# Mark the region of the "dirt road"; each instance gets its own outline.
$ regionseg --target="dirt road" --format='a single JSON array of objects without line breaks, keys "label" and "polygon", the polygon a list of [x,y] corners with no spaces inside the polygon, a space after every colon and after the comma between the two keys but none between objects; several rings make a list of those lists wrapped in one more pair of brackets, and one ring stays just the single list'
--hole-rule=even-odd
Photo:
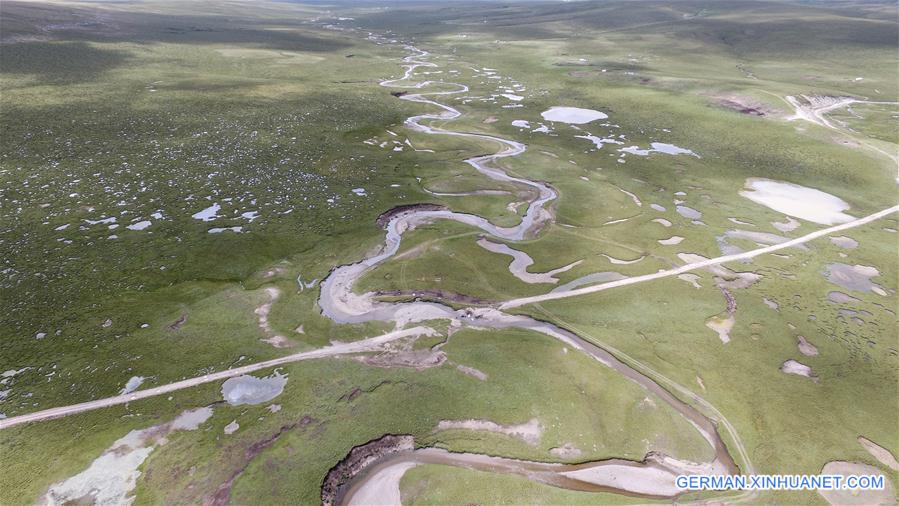
[{"label": "dirt road", "polygon": [[403,330],[399,330],[355,342],[343,343],[253,364],[210,374],[131,393],[72,405],[54,408],[0,420],[0,430],[26,423],[42,421],[106,407],[113,406],[160,395],[204,384],[247,374],[277,366],[305,360],[379,350],[385,344],[402,338],[435,334],[434,330],[428,327],[420,326]]},{"label": "dirt road", "polygon": [[832,234],[860,226],[885,217],[893,213],[899,212],[899,204],[859,219],[838,225],[818,230],[798,238],[781,243],[737,254],[727,255],[685,265],[677,268],[644,275],[631,277],[587,287],[535,296],[513,299],[500,304],[499,309],[508,309],[530,304],[594,293],[614,288],[636,284],[673,276],[699,269],[725,263],[749,259],[799,245]]}]

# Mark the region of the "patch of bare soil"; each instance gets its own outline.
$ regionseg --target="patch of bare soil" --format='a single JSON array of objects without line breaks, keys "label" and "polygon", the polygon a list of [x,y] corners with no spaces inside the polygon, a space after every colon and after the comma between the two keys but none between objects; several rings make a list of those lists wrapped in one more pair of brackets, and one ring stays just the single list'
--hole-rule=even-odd
[{"label": "patch of bare soil", "polygon": [[715,97],[715,104],[722,107],[736,111],[742,114],[757,116],[765,116],[776,112],[769,107],[759,102],[746,97],[731,95]]},{"label": "patch of bare soil", "polygon": [[857,437],[857,441],[874,457],[881,463],[886,466],[895,471],[899,471],[899,462],[893,454],[889,450],[862,436]]},{"label": "patch of bare soil", "polygon": [[560,447],[551,448],[549,451],[551,455],[564,459],[575,459],[581,456],[582,452],[581,450],[573,445],[569,442]]},{"label": "patch of bare soil", "polygon": [[274,287],[268,287],[265,290],[269,297],[269,301],[256,308],[254,312],[258,318],[258,324],[260,328],[267,337],[260,340],[278,348],[286,348],[292,345],[286,337],[276,334],[269,323],[269,316],[272,306],[280,295],[280,290]]},{"label": "patch of bare soil", "polygon": [[376,222],[381,229],[386,229],[387,224],[395,217],[401,214],[410,212],[427,211],[449,211],[449,208],[443,205],[431,203],[421,203],[419,204],[413,204],[397,206],[383,213],[377,218]]},{"label": "patch of bare soil", "polygon": [[441,420],[438,425],[433,431],[436,432],[455,429],[460,430],[485,431],[503,434],[512,437],[517,438],[531,445],[537,445],[543,432],[538,420],[534,418],[525,423],[514,425],[501,425],[488,420],[477,420],[473,419],[463,420]]},{"label": "patch of bare soil", "polygon": [[720,290],[725,298],[726,304],[726,316],[714,316],[707,320],[706,326],[716,332],[723,343],[728,343],[730,340],[730,333],[735,323],[735,314],[737,307],[736,299],[731,292],[720,278],[716,278]]},{"label": "patch of bare soil", "polygon": [[207,406],[184,411],[172,421],[142,429],[133,430],[116,441],[91,463],[88,468],[77,474],[50,486],[46,494],[37,501],[38,504],[103,504],[130,505],[134,500],[133,491],[142,473],[140,469],[144,462],[157,447],[166,444],[168,436],[173,432],[195,430],[213,415],[212,407]]},{"label": "patch of bare soil", "polygon": [[488,378],[487,374],[479,370],[465,365],[457,364],[456,369],[464,374],[475,378],[482,381],[486,381]]},{"label": "patch of bare soil", "polygon": [[321,497],[323,506],[332,506],[337,503],[341,487],[348,483],[368,466],[387,455],[404,451],[410,451],[414,449],[414,438],[410,435],[393,435],[389,434],[382,437],[352,448],[346,457],[329,470],[322,483],[322,493]]},{"label": "patch of bare soil", "polygon": [[188,319],[188,313],[183,313],[177,320],[168,326],[169,331],[175,331],[179,330]]},{"label": "patch of bare soil", "polygon": [[889,505],[896,504],[896,494],[889,476],[886,476],[876,467],[861,463],[842,461],[830,461],[822,468],[820,475],[841,475],[845,477],[852,475],[879,475],[884,476],[884,488],[880,490],[850,490],[846,489],[826,490],[818,490],[819,494],[830,504],[843,506],[858,505]]},{"label": "patch of bare soil", "polygon": [[408,349],[404,350],[388,350],[382,353],[376,355],[364,357],[359,357],[358,360],[367,365],[382,368],[389,368],[402,367],[415,369],[419,371],[430,368],[442,365],[446,360],[446,354],[441,351],[435,351],[428,349],[419,349],[417,350]]},{"label": "patch of bare soil", "polygon": [[428,289],[426,290],[379,290],[374,292],[374,297],[411,297],[420,300],[425,300],[439,302],[446,302],[457,303],[470,306],[492,306],[497,302],[448,291],[436,289]]},{"label": "patch of bare soil", "polygon": [[263,279],[269,279],[278,276],[282,275],[285,271],[285,269],[281,267],[275,267],[268,270],[263,274]]},{"label": "patch of bare soil", "polygon": [[803,336],[799,336],[797,346],[799,350],[803,355],[808,356],[818,356],[818,351],[817,347],[810,342]]},{"label": "patch of bare soil", "polygon": [[725,317],[718,316],[714,316],[707,320],[706,327],[707,327],[717,333],[720,340],[725,344],[730,341],[730,331],[732,330],[735,323],[734,315],[730,314]]},{"label": "patch of bare soil", "polygon": [[816,383],[820,380],[810,367],[797,361],[791,359],[784,362],[780,368],[782,373],[803,376],[809,378]]}]

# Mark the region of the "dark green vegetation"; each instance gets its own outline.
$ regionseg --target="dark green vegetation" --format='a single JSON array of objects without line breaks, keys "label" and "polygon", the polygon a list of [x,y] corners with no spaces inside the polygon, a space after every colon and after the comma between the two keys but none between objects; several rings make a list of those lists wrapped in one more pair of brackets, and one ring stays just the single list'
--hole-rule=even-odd
[{"label": "dark green vegetation", "polygon": [[[95,37],[100,40],[69,42],[29,42],[3,45],[3,233],[4,366],[72,370],[101,368],[114,383],[103,390],[97,381],[47,385],[38,377],[18,382],[22,394],[33,385],[56,391],[59,402],[43,396],[26,402],[11,395],[3,409],[6,415],[109,393],[139,358],[172,367],[162,378],[177,379],[218,363],[231,363],[240,356],[272,355],[252,339],[258,332],[252,313],[256,296],[239,293],[260,283],[251,276],[262,268],[308,250],[298,269],[307,282],[324,276],[332,263],[321,260],[347,248],[327,245],[359,243],[360,231],[375,240],[374,217],[408,194],[411,165],[400,153],[385,155],[360,143],[373,132],[402,119],[402,107],[374,84],[377,77],[393,70],[399,51],[319,30],[286,25],[269,26],[248,49],[227,35],[247,36],[241,24],[256,25],[258,18],[225,21],[215,17],[197,19],[189,37],[172,31],[185,22],[179,15],[162,16],[128,30],[127,15],[104,14],[117,29],[110,36],[76,28],[79,38]],[[212,313],[198,326],[193,313],[178,334],[164,330],[183,313],[206,306]],[[5,20],[30,19],[27,5],[4,4]],[[220,207],[218,220],[206,222],[191,216],[217,203]],[[209,228],[243,226],[243,232],[208,233]],[[234,301],[229,309],[207,301],[210,297]],[[128,230],[128,226],[146,220],[153,223],[144,230]],[[88,47],[75,58],[65,53],[72,46]],[[145,349],[131,342],[150,339],[158,344]],[[350,190],[365,186],[369,195],[360,198]],[[68,9],[52,7],[53,16],[66,16]],[[405,183],[403,189],[389,189],[388,182]],[[184,364],[184,356],[197,358],[196,365]]]},{"label": "dark green vegetation", "polygon": [[[857,105],[831,113],[839,132],[794,120],[786,95],[852,96],[882,102],[896,102],[896,6],[879,2],[731,2],[401,3],[390,7],[344,4],[329,8],[285,2],[95,3],[63,4],[7,1],[0,8],[0,310],[0,372],[28,368],[1,384],[0,413],[10,416],[117,394],[132,375],[146,377],[143,388],[389,330],[388,325],[336,325],[318,314],[317,287],[299,289],[339,264],[357,261],[383,240],[374,218],[399,203],[436,202],[510,226],[525,209],[506,207],[529,196],[517,186],[487,181],[459,160],[496,149],[491,143],[409,134],[400,123],[423,108],[395,99],[377,81],[401,73],[402,45],[366,41],[366,32],[387,33],[431,51],[443,74],[417,76],[468,84],[472,92],[446,100],[465,115],[443,127],[509,137],[529,144],[525,155],[500,162],[511,174],[550,182],[561,197],[551,208],[557,223],[515,247],[534,257],[533,273],[584,260],[560,277],[563,283],[600,270],[635,276],[680,264],[679,251],[718,257],[720,234],[735,227],[796,237],[819,227],[809,222],[783,234],[769,224],[785,217],[738,195],[748,177],[762,177],[809,186],[841,197],[858,217],[896,204],[896,162],[873,148],[896,154],[896,105]],[[535,333],[464,331],[449,340],[446,365],[425,370],[373,368],[348,358],[304,362],[281,369],[290,377],[275,414],[261,406],[216,406],[214,417],[197,431],[177,433],[143,463],[136,503],[199,503],[233,477],[231,502],[315,503],[323,475],[354,446],[388,433],[413,433],[420,445],[555,462],[548,449],[570,443],[584,451],[577,461],[616,457],[639,460],[650,449],[697,461],[709,457],[696,432],[664,405],[647,407],[643,392],[608,370]],[[887,219],[846,233],[861,244],[851,251],[820,238],[803,249],[728,267],[762,275],[757,285],[735,291],[737,320],[726,345],[704,323],[727,306],[710,272],[697,272],[702,289],[675,278],[521,309],[615,349],[704,397],[734,425],[759,472],[816,473],[830,459],[878,463],[855,442],[860,434],[899,454],[895,422],[899,337],[896,330],[896,219]],[[78,473],[125,433],[170,420],[182,411],[222,400],[217,383],[163,397],[0,432],[0,504],[30,504],[52,484]],[[412,252],[367,274],[357,290],[441,289],[494,301],[543,293],[553,286],[526,284],[508,274],[508,257],[483,251],[469,227],[439,221],[406,236],[400,252]],[[412,469],[401,483],[405,498],[419,503],[625,502],[629,499],[567,492],[505,476],[428,466]],[[887,296],[856,292],[857,303],[833,304],[825,296],[838,288],[822,276],[832,261],[877,267]],[[545,433],[536,447],[507,436],[472,431],[432,432],[439,420],[472,418],[516,425],[538,417]],[[541,112],[558,104],[608,112],[607,121],[534,133]],[[659,141],[690,149],[702,156],[620,156],[616,149]],[[265,287],[281,289],[267,319],[275,332],[289,337],[290,349],[265,344],[256,309],[270,300]],[[757,496],[756,502],[821,503],[815,492]],[[456,192],[481,188],[508,190],[508,196],[435,197],[423,191]],[[811,366],[819,383],[777,370],[789,358]],[[512,79],[525,88],[522,109],[501,96]],[[702,227],[676,213],[674,200],[702,212]],[[820,355],[806,358],[795,347],[799,335],[816,344]],[[596,149],[585,134],[627,139]],[[191,217],[214,204],[221,206],[212,222]],[[486,382],[461,373],[455,364],[487,373]],[[675,247],[657,243],[674,234],[685,238]],[[622,260],[645,259],[632,265],[612,264],[603,254]],[[222,428],[234,419],[242,428],[227,436]],[[749,251],[756,243],[737,238],[730,243]],[[413,345],[422,350],[443,338],[430,338]],[[514,128],[512,120],[528,120],[532,129]],[[497,69],[499,80],[473,69]]]}]

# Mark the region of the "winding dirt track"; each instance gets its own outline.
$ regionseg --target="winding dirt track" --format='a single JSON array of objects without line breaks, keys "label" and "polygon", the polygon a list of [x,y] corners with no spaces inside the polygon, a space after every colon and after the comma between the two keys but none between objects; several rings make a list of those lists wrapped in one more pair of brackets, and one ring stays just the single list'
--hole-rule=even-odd
[{"label": "winding dirt track", "polygon": [[836,126],[827,118],[827,114],[836,110],[856,104],[885,105],[899,105],[899,102],[877,101],[862,100],[849,97],[814,97],[803,96],[808,103],[802,102],[794,96],[782,97],[773,93],[762,90],[766,93],[776,96],[794,108],[794,115],[787,119],[792,120],[800,119],[840,133],[852,139],[862,145],[888,158],[897,165],[897,173],[896,182],[899,183],[899,153],[894,149],[887,151],[876,145],[869,140],[857,136],[849,129]]}]

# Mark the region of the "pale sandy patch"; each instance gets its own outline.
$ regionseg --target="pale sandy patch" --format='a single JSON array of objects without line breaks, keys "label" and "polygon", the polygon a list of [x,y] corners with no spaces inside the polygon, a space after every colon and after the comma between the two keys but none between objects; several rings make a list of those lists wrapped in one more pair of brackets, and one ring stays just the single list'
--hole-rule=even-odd
[{"label": "pale sandy patch", "polygon": [[634,264],[643,260],[647,256],[643,255],[638,258],[631,260],[625,260],[612,257],[606,254],[600,254],[604,257],[609,260],[610,263],[618,265],[627,265]]},{"label": "pale sandy patch", "polygon": [[464,430],[484,431],[498,433],[517,438],[529,444],[534,445],[538,444],[543,431],[538,420],[534,418],[525,423],[516,425],[501,425],[488,420],[478,420],[474,419],[462,420],[441,420],[438,424],[434,431],[436,432],[455,429]]},{"label": "pale sandy patch", "polygon": [[634,203],[639,207],[643,205],[640,199],[633,193],[616,186],[614,187],[631,198]]},{"label": "pale sandy patch", "polygon": [[699,289],[703,287],[697,281],[701,279],[698,275],[691,273],[685,273],[677,276],[679,280],[680,279],[689,283],[695,288]]},{"label": "pale sandy patch", "polygon": [[273,304],[280,296],[280,289],[273,287],[266,287],[265,291],[269,297],[269,301],[264,303],[256,308],[253,312],[257,315],[258,323],[260,328],[266,336],[262,341],[267,343],[277,348],[285,348],[291,346],[290,342],[286,337],[276,334],[273,330],[269,322],[269,315]]},{"label": "pale sandy patch", "polygon": [[[891,505],[896,503],[896,497],[894,488],[889,476],[884,476],[884,490],[818,490],[819,494],[830,504],[835,506],[876,505]],[[825,475],[840,475],[844,476],[855,475],[884,475],[877,467],[861,463],[841,461],[832,461],[824,465],[820,474]]]},{"label": "pale sandy patch", "polygon": [[353,493],[348,502],[349,506],[402,506],[400,486],[400,482],[406,471],[419,464],[412,462],[400,462],[379,470],[371,479],[365,481],[363,485]]},{"label": "pale sandy patch", "polygon": [[675,235],[666,239],[660,240],[658,240],[659,243],[663,245],[676,245],[683,241],[684,238],[680,236]]},{"label": "pale sandy patch", "polygon": [[139,430],[133,430],[115,442],[97,458],[93,461],[87,469],[72,477],[51,486],[48,491],[38,502],[49,505],[60,505],[88,501],[95,504],[110,505],[130,505],[136,498],[131,494],[141,473],[139,468],[157,446],[165,444],[167,435],[179,430],[194,430],[211,417],[213,413],[211,408],[204,407],[185,411],[171,422]]},{"label": "pale sandy patch", "polygon": [[576,459],[582,455],[582,451],[571,443],[569,442],[561,446],[552,448],[548,451],[551,455],[564,459]]},{"label": "pale sandy patch", "polygon": [[809,366],[803,364],[797,361],[790,359],[783,363],[780,369],[783,373],[803,376],[812,379],[816,379],[817,377]]},{"label": "pale sandy patch", "polygon": [[899,471],[899,462],[893,454],[889,450],[862,436],[859,436],[857,440],[872,456],[884,465],[895,471]]},{"label": "pale sandy patch", "polygon": [[702,379],[700,376],[696,376],[696,379],[697,383],[701,388],[704,392],[706,389],[706,388]]},{"label": "pale sandy patch", "polygon": [[720,317],[716,316],[711,318],[706,322],[706,326],[717,333],[722,342],[726,344],[730,341],[730,337],[729,333],[733,328],[735,321],[734,317],[731,314],[726,317]]},{"label": "pale sandy patch", "polygon": [[808,356],[818,356],[818,351],[817,347],[810,342],[803,336],[799,336],[797,346],[799,350],[803,355]]},{"label": "pale sandy patch", "polygon": [[407,343],[398,347],[392,346],[388,346],[386,350],[381,353],[372,356],[358,357],[356,360],[370,366],[382,368],[410,368],[420,371],[434,367],[441,366],[447,359],[446,355],[443,351],[428,349],[412,349],[411,343]]},{"label": "pale sandy patch", "polygon": [[455,367],[462,373],[480,380],[485,382],[488,378],[488,375],[485,373],[475,368],[459,364]]},{"label": "pale sandy patch", "polygon": [[616,488],[642,494],[672,496],[676,495],[682,491],[676,487],[675,482],[676,475],[668,470],[654,467],[641,467],[625,464],[610,464],[569,471],[560,473],[561,475],[597,485]]}]

